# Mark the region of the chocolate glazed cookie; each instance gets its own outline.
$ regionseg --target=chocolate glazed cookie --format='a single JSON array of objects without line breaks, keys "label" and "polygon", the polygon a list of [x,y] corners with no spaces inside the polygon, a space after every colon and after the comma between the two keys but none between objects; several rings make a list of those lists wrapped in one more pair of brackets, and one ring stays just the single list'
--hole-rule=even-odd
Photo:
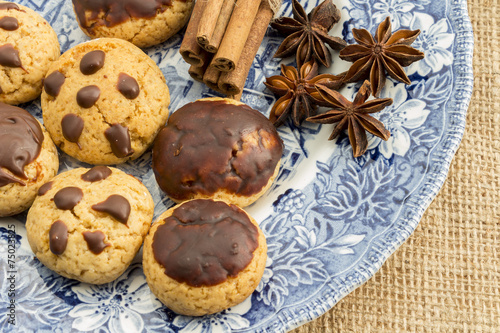
[{"label": "chocolate glazed cookie", "polygon": [[204,199],[196,199],[181,204],[162,214],[145,239],[143,257],[143,266],[148,284],[153,292],[167,307],[180,314],[198,316],[217,312],[240,303],[252,293],[258,285],[263,273],[267,256],[267,248],[265,238],[255,221],[239,207],[224,202]]},{"label": "chocolate glazed cookie", "polygon": [[105,37],[112,37],[124,39],[140,47],[148,47],[165,41],[178,31],[186,24],[194,4],[194,0],[72,0],[77,19],[83,32],[92,38]]},{"label": "chocolate glazed cookie", "polygon": [[206,99],[187,104],[171,115],[166,126],[159,133],[153,148],[153,169],[159,186],[171,198],[177,202],[195,198],[216,198],[244,207],[255,201],[268,189],[278,172],[283,146],[275,128],[269,120],[259,112],[244,104],[227,99]]}]

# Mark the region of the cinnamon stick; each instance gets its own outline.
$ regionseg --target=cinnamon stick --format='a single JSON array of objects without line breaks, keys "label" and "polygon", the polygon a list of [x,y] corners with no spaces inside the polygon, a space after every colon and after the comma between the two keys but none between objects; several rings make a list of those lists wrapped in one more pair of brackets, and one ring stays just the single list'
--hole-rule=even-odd
[{"label": "cinnamon stick", "polygon": [[218,82],[221,72],[212,65],[210,65],[205,72],[204,76],[203,77],[203,82],[210,88],[218,92],[221,92],[218,86]]},{"label": "cinnamon stick", "polygon": [[234,71],[221,73],[218,83],[219,88],[225,95],[237,95],[241,93],[245,84],[246,78],[263,39],[268,26],[274,14],[269,5],[268,0],[261,1],[261,3],[257,14],[251,28],[252,33],[248,37],[244,46],[244,51],[241,56]]},{"label": "cinnamon stick", "polygon": [[234,70],[239,60],[248,37],[254,20],[260,5],[260,0],[238,0],[233,11],[225,33],[222,40],[218,51],[213,61],[215,67],[221,71],[226,72]]},{"label": "cinnamon stick", "polygon": [[196,36],[198,29],[198,24],[202,16],[204,10],[206,6],[207,2],[203,0],[198,0],[195,4],[192,12],[191,17],[185,32],[184,38],[181,44],[179,52],[185,61],[190,64],[194,66],[201,67],[206,62],[207,58],[206,52],[200,47],[196,40]]},{"label": "cinnamon stick", "polygon": [[[198,44],[203,48],[206,49],[206,45],[208,45],[213,34],[217,22],[220,15],[224,0],[205,0],[207,3],[204,10],[202,15],[199,21],[196,39]],[[204,0],[197,0],[202,1]]]},{"label": "cinnamon stick", "polygon": [[224,0],[219,17],[216,24],[212,35],[207,45],[205,45],[204,49],[212,53],[216,53],[218,50],[223,37],[225,33],[226,29],[231,17],[235,4],[235,0]]}]

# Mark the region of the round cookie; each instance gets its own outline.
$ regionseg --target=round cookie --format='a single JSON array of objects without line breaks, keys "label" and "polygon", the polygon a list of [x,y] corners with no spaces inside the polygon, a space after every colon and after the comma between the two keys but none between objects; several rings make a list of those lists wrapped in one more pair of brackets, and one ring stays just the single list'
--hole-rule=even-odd
[{"label": "round cookie", "polygon": [[65,152],[81,161],[93,164],[117,164],[138,158],[151,144],[159,130],[165,123],[168,117],[169,93],[163,74],[152,59],[132,44],[123,40],[112,38],[102,38],[78,45],[64,53],[59,60],[53,63],[44,82],[44,88],[41,99],[44,123],[54,142]]},{"label": "round cookie", "polygon": [[92,1],[86,0],[73,0],[73,6],[79,24],[84,33],[92,38],[105,37],[112,37],[126,40],[142,48],[152,46],[163,42],[179,31],[188,22],[195,0],[96,0]]},{"label": "round cookie", "polygon": [[41,124],[28,112],[20,108],[0,103],[0,217],[17,214],[29,208],[35,198],[39,188],[57,174],[59,163],[57,150],[50,137]]},{"label": "round cookie", "polygon": [[283,144],[274,126],[264,115],[244,104],[230,99],[210,98],[196,101],[185,105],[171,115],[167,124],[159,133],[153,148],[153,169],[160,188],[175,202],[199,198],[214,198],[244,207],[254,202],[270,187],[279,170],[279,164],[282,154]]},{"label": "round cookie", "polygon": [[144,242],[143,253],[143,267],[147,282],[153,293],[159,300],[172,310],[182,315],[197,316],[215,313],[240,303],[252,294],[259,283],[263,274],[267,257],[267,247],[265,237],[254,219],[239,207],[222,202],[205,199],[198,199],[185,202],[164,212],[152,227]]},{"label": "round cookie", "polygon": [[60,47],[57,35],[45,19],[31,9],[24,6],[8,2],[0,2],[0,102],[11,104],[18,104],[30,101],[39,96],[42,90],[42,81],[51,63],[60,56]]},{"label": "round cookie", "polygon": [[27,215],[26,227],[28,240],[35,255],[44,265],[63,276],[88,283],[99,284],[113,281],[125,271],[140,248],[152,221],[154,206],[152,198],[147,189],[139,180],[117,169],[104,166],[97,166],[91,169],[79,168],[64,172],[42,187]]}]

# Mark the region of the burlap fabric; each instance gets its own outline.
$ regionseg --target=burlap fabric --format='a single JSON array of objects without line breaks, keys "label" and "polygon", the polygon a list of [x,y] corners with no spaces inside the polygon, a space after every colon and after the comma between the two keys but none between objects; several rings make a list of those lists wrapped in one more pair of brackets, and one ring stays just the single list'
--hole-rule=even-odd
[{"label": "burlap fabric", "polygon": [[413,235],[388,260],[372,279],[339,302],[336,306],[320,318],[297,329],[292,333],[360,332],[500,332],[500,36],[500,0],[468,0],[468,6],[474,32],[475,47],[473,61],[475,81],[464,137],[453,161],[446,181],[441,191],[427,210]]}]

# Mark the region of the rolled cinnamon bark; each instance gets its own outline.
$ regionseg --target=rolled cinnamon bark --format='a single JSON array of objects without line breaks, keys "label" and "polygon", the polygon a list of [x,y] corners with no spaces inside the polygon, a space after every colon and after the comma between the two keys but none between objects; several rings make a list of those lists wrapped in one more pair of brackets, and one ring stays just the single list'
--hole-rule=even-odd
[{"label": "rolled cinnamon bark", "polygon": [[224,72],[233,71],[240,58],[245,45],[246,40],[247,40],[261,1],[257,0],[238,0],[233,11],[225,33],[222,40],[218,51],[213,61],[215,67],[219,70]]},{"label": "rolled cinnamon bark", "polygon": [[[206,0],[207,4],[199,21],[196,39],[198,44],[204,49],[208,51],[206,47],[209,43],[221,13],[221,10],[223,7],[224,0]],[[203,1],[199,0],[197,1]]]},{"label": "rolled cinnamon bark", "polygon": [[226,29],[231,17],[235,4],[235,0],[224,0],[219,17],[216,24],[212,35],[207,45],[206,44],[203,48],[209,52],[214,53],[218,51],[220,44],[225,33]]},{"label": "rolled cinnamon bark", "polygon": [[218,86],[218,82],[221,72],[217,69],[211,64],[207,69],[203,77],[203,82],[210,88],[218,92],[221,92]]},{"label": "rolled cinnamon bark", "polygon": [[218,83],[219,89],[226,95],[239,95],[243,90],[244,85],[253,61],[261,44],[270,21],[274,15],[267,0],[261,2],[257,15],[251,27],[252,32],[248,37],[244,46],[244,51],[241,56],[234,71],[221,73]]},{"label": "rolled cinnamon bark", "polygon": [[196,40],[196,35],[198,31],[198,24],[201,18],[207,2],[203,0],[197,0],[192,12],[191,17],[185,32],[184,38],[181,44],[179,52],[185,61],[190,64],[194,66],[201,67],[207,60],[207,56],[206,52],[200,47]]}]

